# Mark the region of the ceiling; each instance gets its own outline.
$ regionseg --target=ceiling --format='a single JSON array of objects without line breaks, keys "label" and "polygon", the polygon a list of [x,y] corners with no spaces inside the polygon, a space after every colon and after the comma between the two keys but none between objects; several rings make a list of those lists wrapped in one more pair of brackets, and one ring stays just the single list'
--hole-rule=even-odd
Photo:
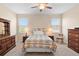
[{"label": "ceiling", "polygon": [[71,8],[77,5],[78,4],[68,3],[49,3],[48,6],[54,7],[51,9],[46,9],[41,12],[40,12],[38,8],[30,8],[37,5],[37,3],[4,3],[3,5],[5,6],[17,14],[25,14],[29,13],[27,14],[31,13],[35,13],[33,14],[38,13],[47,13],[48,15],[48,13],[52,14],[50,13],[55,14],[61,14],[65,12]]}]

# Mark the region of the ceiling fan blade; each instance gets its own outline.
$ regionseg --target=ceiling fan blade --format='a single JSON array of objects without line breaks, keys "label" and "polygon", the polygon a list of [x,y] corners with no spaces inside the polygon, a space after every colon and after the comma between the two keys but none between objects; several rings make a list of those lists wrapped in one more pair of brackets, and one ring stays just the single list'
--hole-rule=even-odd
[{"label": "ceiling fan blade", "polygon": [[51,9],[53,8],[48,6],[45,8]]},{"label": "ceiling fan blade", "polygon": [[39,6],[34,6],[30,8],[35,8]]}]

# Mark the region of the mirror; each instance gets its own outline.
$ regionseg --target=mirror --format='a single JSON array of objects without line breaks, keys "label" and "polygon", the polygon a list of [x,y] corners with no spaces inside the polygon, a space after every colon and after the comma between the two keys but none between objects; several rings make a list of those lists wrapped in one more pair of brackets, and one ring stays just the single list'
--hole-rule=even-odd
[{"label": "mirror", "polygon": [[0,22],[0,37],[2,37],[5,33],[4,28],[5,30],[4,26],[4,23]]},{"label": "mirror", "polygon": [[0,18],[0,38],[2,38],[2,37],[10,35],[10,26],[9,21],[8,21],[4,19]]}]

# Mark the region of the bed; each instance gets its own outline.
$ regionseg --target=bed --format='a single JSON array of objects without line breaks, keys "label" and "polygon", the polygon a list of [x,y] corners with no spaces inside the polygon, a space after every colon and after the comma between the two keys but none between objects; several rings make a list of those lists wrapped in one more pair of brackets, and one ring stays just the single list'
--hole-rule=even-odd
[{"label": "bed", "polygon": [[43,30],[33,30],[32,36],[31,34],[26,40],[24,44],[24,48],[26,49],[26,52],[55,52],[57,47],[53,40],[45,34]]}]

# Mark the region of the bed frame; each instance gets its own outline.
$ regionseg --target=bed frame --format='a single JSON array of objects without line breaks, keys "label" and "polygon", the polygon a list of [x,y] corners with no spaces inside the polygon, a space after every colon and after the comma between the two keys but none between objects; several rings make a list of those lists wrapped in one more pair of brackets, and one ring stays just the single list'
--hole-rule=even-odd
[{"label": "bed frame", "polygon": [[[26,48],[25,46],[25,42],[23,45],[24,51],[28,52],[52,52],[54,55],[54,51],[55,52],[57,47],[56,44],[54,45],[50,48],[34,48],[36,47],[32,48],[34,47],[30,48]],[[32,34],[34,30],[35,31],[43,31],[45,34],[47,30],[47,28],[32,28]],[[51,49],[52,48],[54,49]],[[40,50],[41,50],[42,51],[40,51]]]}]

